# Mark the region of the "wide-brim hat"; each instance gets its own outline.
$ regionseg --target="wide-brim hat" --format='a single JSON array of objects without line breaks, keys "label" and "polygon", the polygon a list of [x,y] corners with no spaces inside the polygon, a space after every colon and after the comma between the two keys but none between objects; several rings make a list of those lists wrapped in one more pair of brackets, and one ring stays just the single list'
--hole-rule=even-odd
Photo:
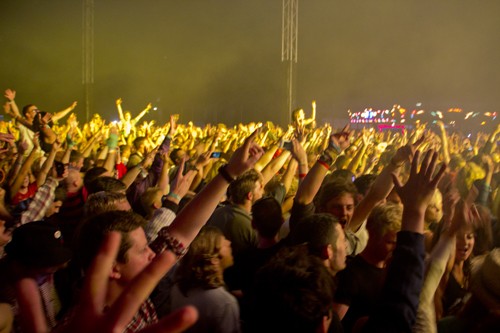
[{"label": "wide-brim hat", "polygon": [[495,248],[487,255],[478,264],[478,268],[472,276],[471,291],[489,310],[500,309],[500,248]]},{"label": "wide-brim hat", "polygon": [[61,265],[72,259],[72,251],[64,245],[62,234],[59,228],[42,221],[37,221],[25,224],[15,229],[12,234],[12,241],[5,246],[5,251],[8,257],[19,262],[24,265],[33,268],[47,268]]}]

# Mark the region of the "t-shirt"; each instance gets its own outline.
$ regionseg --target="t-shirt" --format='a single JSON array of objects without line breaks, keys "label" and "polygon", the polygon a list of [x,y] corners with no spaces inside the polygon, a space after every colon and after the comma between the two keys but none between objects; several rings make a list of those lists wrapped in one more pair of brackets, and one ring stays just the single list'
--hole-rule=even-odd
[{"label": "t-shirt", "polygon": [[338,285],[335,297],[335,302],[348,305],[349,309],[342,320],[342,323],[346,332],[350,332],[357,319],[365,316],[369,316],[374,308],[375,308],[384,283],[386,270],[374,266],[365,261],[359,254],[348,261],[346,269],[337,274],[338,281]]}]

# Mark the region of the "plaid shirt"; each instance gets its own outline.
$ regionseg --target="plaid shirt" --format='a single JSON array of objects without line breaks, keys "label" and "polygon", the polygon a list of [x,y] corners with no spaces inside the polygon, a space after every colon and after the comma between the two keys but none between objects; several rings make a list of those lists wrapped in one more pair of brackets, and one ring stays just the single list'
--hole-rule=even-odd
[{"label": "plaid shirt", "polygon": [[50,176],[46,181],[37,191],[31,202],[29,204],[28,208],[22,213],[20,223],[25,224],[29,222],[42,220],[47,210],[53,202],[55,197],[54,193],[56,188],[58,185],[58,181]]},{"label": "plaid shirt", "polygon": [[136,332],[144,328],[153,324],[157,323],[158,321],[157,315],[153,305],[149,298],[145,302],[141,304],[141,306],[136,314],[124,331],[124,333],[131,333]]},{"label": "plaid shirt", "polygon": [[162,207],[155,210],[149,222],[145,228],[146,235],[147,237],[148,243],[151,243],[157,236],[159,232],[162,228],[170,225],[176,216],[175,212],[166,208]]}]

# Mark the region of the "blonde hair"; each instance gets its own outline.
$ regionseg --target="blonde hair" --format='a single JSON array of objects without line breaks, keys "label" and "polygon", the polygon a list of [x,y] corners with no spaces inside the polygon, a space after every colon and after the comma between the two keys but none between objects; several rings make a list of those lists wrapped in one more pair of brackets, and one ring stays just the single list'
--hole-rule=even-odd
[{"label": "blonde hair", "polygon": [[485,177],[485,173],[484,169],[480,167],[480,166],[473,162],[467,162],[465,166],[460,169],[456,178],[457,180],[457,187],[462,198],[467,198],[469,191],[472,187],[474,181],[481,179]]},{"label": "blonde hair", "polygon": [[402,208],[400,205],[392,203],[384,203],[373,208],[368,218],[366,227],[370,235],[376,235],[381,237],[390,231],[395,232],[399,231],[401,229],[402,213]]}]

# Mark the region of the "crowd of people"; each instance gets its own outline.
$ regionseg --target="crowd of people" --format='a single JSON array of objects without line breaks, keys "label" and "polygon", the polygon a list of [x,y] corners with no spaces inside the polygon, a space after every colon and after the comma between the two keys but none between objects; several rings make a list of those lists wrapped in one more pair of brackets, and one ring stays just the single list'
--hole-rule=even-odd
[{"label": "crowd of people", "polygon": [[151,110],[151,103],[135,117],[122,109],[122,98],[115,100],[120,121],[108,123],[98,114],[82,125],[74,112],[78,102],[59,112],[43,112],[33,103],[18,108],[15,90],[6,89],[4,107],[5,120],[0,122],[0,332],[347,332],[497,332],[500,327],[500,176],[500,125],[491,133],[479,133],[471,139],[440,122],[430,130],[424,123],[403,131],[378,131],[368,127],[357,130],[316,123],[314,101],[312,117],[307,118],[303,110],[295,110],[292,122],[285,129],[269,121],[234,125],[210,124],[200,127],[172,115],[166,125],[140,120]]}]

